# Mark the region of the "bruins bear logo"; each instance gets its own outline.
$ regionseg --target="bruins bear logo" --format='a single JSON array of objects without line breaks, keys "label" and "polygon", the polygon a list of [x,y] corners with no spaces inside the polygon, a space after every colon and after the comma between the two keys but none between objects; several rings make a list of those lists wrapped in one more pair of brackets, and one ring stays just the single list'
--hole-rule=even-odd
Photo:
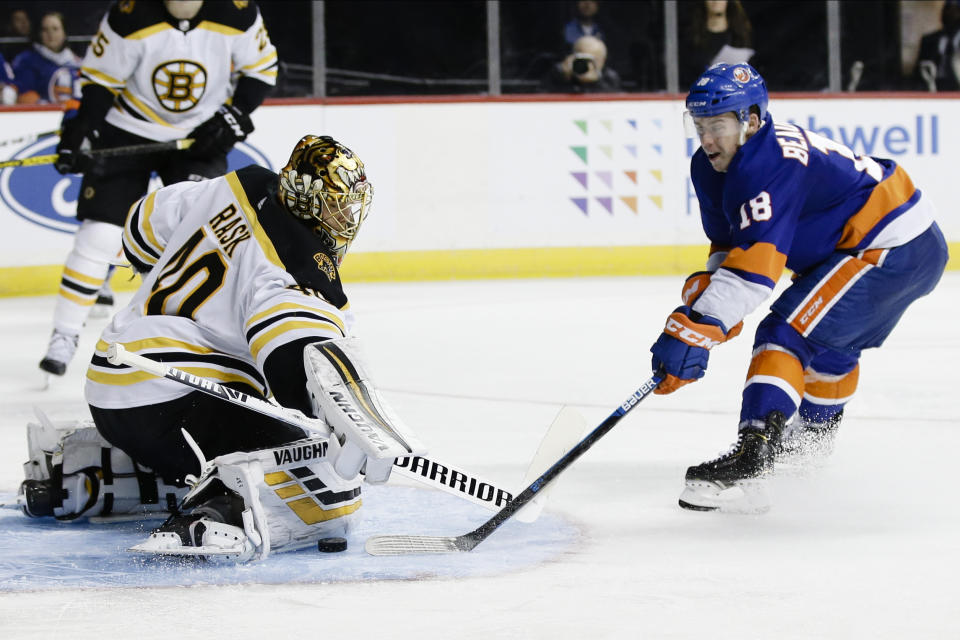
[{"label": "bruins bear logo", "polygon": [[155,94],[159,102],[168,110],[174,112],[184,112],[196,106],[206,89],[207,73],[203,66],[193,61],[187,60],[172,60],[159,65],[154,71],[152,81]]},{"label": "bruins bear logo", "polygon": [[332,283],[337,277],[336,270],[333,262],[327,254],[320,252],[313,256],[314,260],[317,262],[318,268]]}]

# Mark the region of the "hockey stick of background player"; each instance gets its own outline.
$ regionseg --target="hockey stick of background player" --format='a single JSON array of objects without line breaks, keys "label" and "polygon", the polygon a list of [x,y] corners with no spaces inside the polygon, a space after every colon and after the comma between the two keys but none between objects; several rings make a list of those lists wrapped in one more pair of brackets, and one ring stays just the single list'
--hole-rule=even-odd
[{"label": "hockey stick of background player", "polygon": [[655,389],[662,379],[662,374],[658,372],[643,384],[608,417],[569,451],[561,457],[546,471],[502,509],[486,522],[471,532],[458,536],[434,536],[388,535],[373,536],[366,541],[365,549],[369,554],[377,556],[469,552],[488,537],[515,513],[534,498],[540,491],[617,424],[622,418]]},{"label": "hockey stick of background player", "polygon": [[35,141],[39,139],[60,134],[60,130],[52,130],[43,132],[30,134],[2,141],[0,141],[0,146],[7,146],[17,144],[24,144]]},{"label": "hockey stick of background player", "polygon": [[[193,139],[187,138],[167,142],[149,143],[145,144],[116,147],[89,151],[89,155],[95,158],[105,158],[129,156],[188,149],[193,143]],[[58,154],[48,154],[0,162],[0,169],[12,167],[19,167],[45,165],[55,163],[58,158]]]},{"label": "hockey stick of background player", "polygon": [[[296,410],[284,408],[266,401],[170,366],[127,351],[121,344],[115,343],[108,347],[108,361],[112,364],[124,364],[174,381],[230,403],[242,406],[259,413],[313,433],[318,432],[317,421]],[[404,458],[404,464],[395,464],[392,470],[402,476],[416,480],[429,486],[494,511],[502,504],[509,504],[512,494],[488,481],[456,467],[422,457]],[[554,428],[561,419],[559,415],[544,440],[550,438],[550,432],[563,430]],[[537,517],[535,512],[526,520],[531,522]]]}]

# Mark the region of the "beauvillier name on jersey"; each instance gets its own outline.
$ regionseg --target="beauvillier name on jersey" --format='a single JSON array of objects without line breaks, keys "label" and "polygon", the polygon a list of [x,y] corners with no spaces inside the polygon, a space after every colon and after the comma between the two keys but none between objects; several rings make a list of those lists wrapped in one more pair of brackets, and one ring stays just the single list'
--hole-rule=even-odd
[{"label": "beauvillier name on jersey", "polygon": [[735,326],[769,297],[785,267],[799,274],[820,263],[836,251],[854,252],[900,246],[924,232],[933,221],[933,208],[895,161],[858,155],[844,145],[790,123],[775,123],[768,111],[764,126],[742,146],[725,172],[715,172],[701,147],[691,159],[691,175],[700,205],[703,226],[712,244],[708,270],[715,271],[707,288],[692,307],[694,311],[719,319],[727,327]]}]

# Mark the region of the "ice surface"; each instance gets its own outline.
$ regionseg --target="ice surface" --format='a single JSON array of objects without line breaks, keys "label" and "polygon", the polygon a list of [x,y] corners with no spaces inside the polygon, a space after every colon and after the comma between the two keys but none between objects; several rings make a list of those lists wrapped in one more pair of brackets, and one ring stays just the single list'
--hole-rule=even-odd
[{"label": "ice surface", "polygon": [[[960,341],[954,326],[960,299],[960,273],[948,273],[935,293],[915,304],[883,348],[863,355],[859,395],[849,404],[833,458],[812,476],[780,478],[773,487],[773,509],[763,517],[692,513],[675,506],[685,468],[723,451],[734,439],[740,389],[759,312],[750,317],[743,336],[714,350],[707,378],[670,396],[648,399],[569,469],[534,529],[506,525],[470,554],[412,561],[398,573],[390,558],[361,558],[359,540],[351,539],[351,557],[301,553],[277,558],[273,568],[228,568],[208,585],[191,582],[189,570],[144,566],[141,571],[165,572],[161,587],[115,586],[108,575],[119,566],[124,575],[137,561],[119,553],[101,568],[105,575],[71,583],[65,579],[84,567],[26,566],[30,559],[45,554],[46,529],[0,520],[0,638],[260,638],[295,633],[309,637],[466,638],[960,638],[960,511],[954,498],[960,429],[955,398]],[[649,348],[679,298],[679,277],[347,285],[371,366],[389,401],[439,458],[450,460],[508,486],[518,483],[549,422],[564,403],[583,411],[592,428],[649,375]],[[91,321],[81,338],[80,353],[65,377],[41,392],[36,366],[47,342],[53,297],[0,300],[3,365],[0,369],[0,494],[9,496],[20,483],[26,452],[24,427],[38,404],[54,421],[87,416],[81,391],[83,370],[103,321]],[[364,526],[378,533],[459,534],[489,515],[419,490],[389,487],[370,494]],[[424,526],[422,531],[379,530],[392,517]],[[28,592],[9,578],[15,570],[35,573]],[[330,580],[305,582],[327,560]],[[537,557],[533,548],[545,542],[549,552]],[[90,545],[101,535],[89,525]]]}]

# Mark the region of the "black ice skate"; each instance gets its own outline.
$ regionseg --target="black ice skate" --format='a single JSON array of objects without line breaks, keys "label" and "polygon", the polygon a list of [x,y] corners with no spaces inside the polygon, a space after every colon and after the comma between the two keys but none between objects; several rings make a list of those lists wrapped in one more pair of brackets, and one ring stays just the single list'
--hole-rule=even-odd
[{"label": "black ice skate", "polygon": [[40,369],[48,374],[63,376],[69,363],[72,359],[77,349],[79,336],[55,330],[52,332],[47,352],[39,364]]},{"label": "black ice skate", "polygon": [[781,412],[773,412],[767,417],[762,427],[741,427],[737,442],[726,452],[716,459],[688,468],[685,479],[685,487],[678,504],[685,509],[704,511],[717,510],[742,513],[762,513],[770,508],[764,480],[773,472],[774,454],[786,419]]},{"label": "black ice skate", "polygon": [[796,420],[786,427],[780,441],[775,448],[775,460],[778,465],[788,465],[796,469],[813,469],[819,467],[833,452],[836,435],[843,415],[843,410],[824,423],[811,422],[798,416]]}]

